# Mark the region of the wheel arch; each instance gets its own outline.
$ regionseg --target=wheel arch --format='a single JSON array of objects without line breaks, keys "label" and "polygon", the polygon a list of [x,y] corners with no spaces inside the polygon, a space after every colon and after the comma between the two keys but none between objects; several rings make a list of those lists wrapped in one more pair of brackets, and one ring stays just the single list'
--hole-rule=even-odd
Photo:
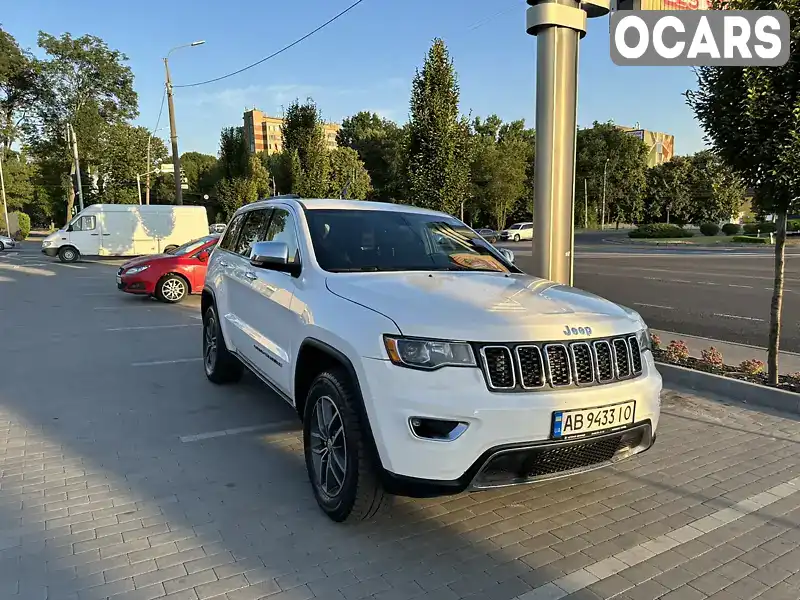
[{"label": "wheel arch", "polygon": [[352,362],[344,353],[327,343],[315,338],[307,337],[301,344],[297,356],[293,381],[293,397],[298,415],[302,421],[304,415],[306,397],[315,376],[326,369],[339,367],[344,369],[350,377],[357,393],[357,404],[359,416],[363,429],[366,433],[367,445],[377,465],[382,465],[364,402],[363,393],[356,369]]}]

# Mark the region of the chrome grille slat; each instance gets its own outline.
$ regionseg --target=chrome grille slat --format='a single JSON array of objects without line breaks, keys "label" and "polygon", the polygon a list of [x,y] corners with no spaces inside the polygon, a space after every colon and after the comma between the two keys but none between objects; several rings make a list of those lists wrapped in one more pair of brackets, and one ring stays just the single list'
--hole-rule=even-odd
[{"label": "chrome grille slat", "polygon": [[639,346],[638,340],[636,336],[630,336],[628,339],[628,343],[630,351],[630,356],[632,369],[634,376],[642,373],[643,369],[641,352],[641,348]]},{"label": "chrome grille slat", "polygon": [[510,349],[505,346],[483,346],[480,351],[490,388],[497,390],[510,390],[516,388],[516,380],[514,360]]},{"label": "chrome grille slat", "polygon": [[544,346],[544,351],[547,376],[547,379],[553,387],[563,387],[571,384],[573,379],[570,365],[569,354],[565,345],[561,344],[548,344]]},{"label": "chrome grille slat", "polygon": [[643,350],[639,345],[636,334],[608,338],[567,342],[537,343],[475,344],[482,359],[482,367],[490,390],[500,392],[535,391],[545,389],[563,389],[576,386],[581,387],[607,384],[639,377],[643,372]]},{"label": "chrome grille slat", "polygon": [[577,342],[570,345],[573,373],[575,381],[578,385],[584,385],[592,383],[595,381],[594,359],[592,353],[590,345],[585,342]]},{"label": "chrome grille slat", "polygon": [[607,383],[613,381],[615,376],[614,358],[610,342],[605,341],[597,341],[593,343],[594,354],[595,358],[595,363],[598,375],[598,381],[601,383]]},{"label": "chrome grille slat", "polygon": [[541,350],[538,346],[528,345],[526,346],[517,346],[515,349],[516,359],[520,368],[521,384],[524,389],[536,389],[544,387],[546,382],[544,362]]}]

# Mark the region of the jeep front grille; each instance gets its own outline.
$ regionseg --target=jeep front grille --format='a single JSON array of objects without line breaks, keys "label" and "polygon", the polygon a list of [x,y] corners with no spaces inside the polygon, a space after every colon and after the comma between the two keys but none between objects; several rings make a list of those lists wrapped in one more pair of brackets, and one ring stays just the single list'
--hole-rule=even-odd
[{"label": "jeep front grille", "polygon": [[598,340],[591,340],[566,343],[551,343],[489,344],[477,346],[488,386],[492,391],[513,392],[588,386],[609,383],[634,378],[642,374],[643,366],[641,351],[636,335]]}]

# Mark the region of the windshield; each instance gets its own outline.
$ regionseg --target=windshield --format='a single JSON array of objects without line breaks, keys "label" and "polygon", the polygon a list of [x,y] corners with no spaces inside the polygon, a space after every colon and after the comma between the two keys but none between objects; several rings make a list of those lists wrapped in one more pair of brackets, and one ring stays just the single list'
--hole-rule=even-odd
[{"label": "windshield", "polygon": [[487,243],[462,223],[452,217],[404,212],[364,210],[308,210],[307,215],[315,254],[320,265],[325,270],[331,272],[433,270],[510,272],[509,268],[492,251],[481,245]]},{"label": "windshield", "polygon": [[209,242],[220,239],[218,235],[210,235],[189,242],[179,247],[174,251],[171,254],[179,256],[189,254],[197,250]]}]

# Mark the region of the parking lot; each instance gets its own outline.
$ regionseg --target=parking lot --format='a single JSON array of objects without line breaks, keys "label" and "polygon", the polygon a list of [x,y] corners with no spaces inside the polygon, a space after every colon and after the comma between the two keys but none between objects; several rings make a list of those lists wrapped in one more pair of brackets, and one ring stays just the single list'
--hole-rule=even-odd
[{"label": "parking lot", "polygon": [[113,277],[119,262],[62,264],[41,255],[36,244],[27,243],[20,252],[0,253],[0,586],[0,599],[73,600],[206,600],[409,599],[664,600],[797,600],[800,596],[800,423],[796,418],[668,390],[663,393],[662,422],[655,448],[629,462],[576,477],[525,487],[429,500],[395,499],[388,513],[374,522],[355,526],[334,524],[317,508],[306,475],[296,414],[252,376],[231,387],[216,387],[205,380],[201,359],[201,323],[197,296],[176,307],[118,293]]}]

